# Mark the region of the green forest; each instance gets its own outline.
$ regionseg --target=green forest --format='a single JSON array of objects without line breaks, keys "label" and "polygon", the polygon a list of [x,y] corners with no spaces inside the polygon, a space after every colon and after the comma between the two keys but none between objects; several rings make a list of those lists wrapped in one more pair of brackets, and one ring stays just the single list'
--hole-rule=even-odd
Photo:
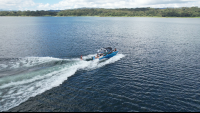
[{"label": "green forest", "polygon": [[151,8],[147,7],[149,8],[125,8],[113,9],[95,8],[86,8],[76,9],[62,10],[58,12],[48,11],[43,11],[45,10],[39,11],[0,11],[0,16],[90,16],[109,17],[200,17],[200,8],[196,7],[191,7],[173,8],[162,8],[164,9],[156,8]]}]

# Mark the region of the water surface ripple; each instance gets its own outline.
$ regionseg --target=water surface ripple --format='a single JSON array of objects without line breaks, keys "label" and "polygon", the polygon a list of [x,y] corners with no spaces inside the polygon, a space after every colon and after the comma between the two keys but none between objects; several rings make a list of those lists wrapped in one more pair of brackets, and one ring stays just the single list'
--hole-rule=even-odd
[{"label": "water surface ripple", "polygon": [[[188,112],[198,112],[200,109],[200,76],[200,22],[200,18],[154,18],[124,17],[0,17],[0,22],[1,26],[0,31],[0,111],[30,112],[34,111],[39,112],[107,112]],[[93,61],[82,61],[79,59],[82,54],[84,59],[91,58],[99,48],[109,46],[115,48],[119,51],[118,55],[103,62]]]}]

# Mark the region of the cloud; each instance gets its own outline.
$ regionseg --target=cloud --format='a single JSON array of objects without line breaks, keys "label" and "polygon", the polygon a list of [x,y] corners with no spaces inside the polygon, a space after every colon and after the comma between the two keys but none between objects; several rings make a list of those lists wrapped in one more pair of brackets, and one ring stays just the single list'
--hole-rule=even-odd
[{"label": "cloud", "polygon": [[37,7],[37,9],[41,9],[42,10],[47,9],[47,11],[50,6],[50,4],[49,3],[45,4],[39,3]]},{"label": "cloud", "polygon": [[34,0],[0,0],[0,9],[11,10],[21,10],[28,9],[32,9],[37,5],[32,1]]},{"label": "cloud", "polygon": [[67,9],[80,8],[84,7],[97,8],[128,8],[145,7],[152,7],[156,8],[167,7],[185,7],[200,6],[200,4],[199,0],[103,0],[83,0],[61,0],[63,1],[59,1],[61,2],[48,6],[52,9],[62,9],[60,10]]},{"label": "cloud", "polygon": [[2,9],[6,9],[25,10],[51,10],[49,9],[60,10],[69,9],[86,7],[95,8],[128,8],[147,7],[159,8],[166,7],[189,7],[196,6],[200,7],[200,1],[198,0],[94,0],[62,0],[55,4],[51,4],[47,3],[46,4],[42,3],[36,3],[32,1],[34,0],[0,0],[0,8]]},{"label": "cloud", "polygon": [[57,4],[54,4],[53,6],[58,8],[59,7],[62,9],[67,9],[85,7],[91,7],[108,8],[128,8],[145,7],[153,7],[157,8],[164,7],[185,7],[200,6],[200,4],[199,0],[105,0],[107,1],[99,0],[94,0],[96,1],[90,0],[63,0]]},{"label": "cloud", "polygon": [[193,2],[198,1],[196,0],[142,0],[138,2],[142,3],[144,5],[155,5],[166,4],[164,5],[171,4],[179,4]]}]

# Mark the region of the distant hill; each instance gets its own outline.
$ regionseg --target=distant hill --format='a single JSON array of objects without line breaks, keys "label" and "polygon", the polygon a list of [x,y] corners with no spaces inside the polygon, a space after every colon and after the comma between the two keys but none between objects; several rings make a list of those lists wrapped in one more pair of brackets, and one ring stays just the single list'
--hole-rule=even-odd
[{"label": "distant hill", "polygon": [[63,10],[48,10],[46,11],[55,12],[59,12]]},{"label": "distant hill", "polygon": [[82,7],[84,8],[71,9],[61,10],[45,10],[29,11],[31,10],[25,11],[6,11],[2,9],[0,11],[0,16],[91,16],[110,17],[200,17],[200,8],[196,7],[190,7],[172,8],[149,8],[151,7],[143,8],[117,8],[113,9],[97,8],[86,8]]}]

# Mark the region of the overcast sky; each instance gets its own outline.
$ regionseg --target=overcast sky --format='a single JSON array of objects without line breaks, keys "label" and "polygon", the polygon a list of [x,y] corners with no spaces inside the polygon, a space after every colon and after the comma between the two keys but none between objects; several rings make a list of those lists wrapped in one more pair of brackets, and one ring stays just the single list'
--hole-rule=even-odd
[{"label": "overcast sky", "polygon": [[196,6],[200,7],[200,0],[0,0],[0,9],[7,10],[51,10],[59,10],[70,9],[86,7],[95,8],[135,8],[146,7],[157,8],[176,7],[191,7]]}]

